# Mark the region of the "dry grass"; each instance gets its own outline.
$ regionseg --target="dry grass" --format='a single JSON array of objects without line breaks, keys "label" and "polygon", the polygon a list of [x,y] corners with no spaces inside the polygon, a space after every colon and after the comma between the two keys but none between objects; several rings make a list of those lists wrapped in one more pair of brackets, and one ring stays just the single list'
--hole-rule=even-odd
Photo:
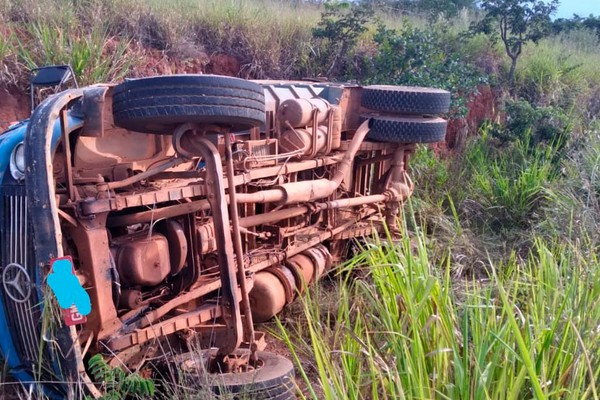
[{"label": "dry grass", "polygon": [[106,1],[92,0],[77,2],[66,0],[45,0],[35,1],[0,0],[0,81],[7,84],[25,83],[24,71],[32,67],[54,63],[71,63],[83,84],[101,81],[113,81],[121,79],[127,72],[143,65],[142,53],[159,59],[194,60],[202,59],[201,64],[207,64],[213,56],[223,54],[236,59],[240,66],[239,76],[249,78],[283,78],[301,75],[310,50],[311,28],[319,19],[320,13],[318,8],[303,5],[296,7],[292,3],[269,0],[244,1],[240,0],[203,0],[199,1],[181,0],[136,2],[132,0],[118,0]]}]

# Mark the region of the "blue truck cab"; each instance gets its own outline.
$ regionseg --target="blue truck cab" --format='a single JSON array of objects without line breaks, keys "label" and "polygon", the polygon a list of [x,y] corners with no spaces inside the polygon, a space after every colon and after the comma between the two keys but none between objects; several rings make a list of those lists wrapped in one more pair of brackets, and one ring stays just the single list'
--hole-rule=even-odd
[{"label": "blue truck cab", "polygon": [[[8,366],[10,374],[27,386],[33,386],[51,398],[64,398],[65,392],[57,385],[37,385],[33,365],[40,362],[40,355],[33,350],[34,345],[41,343],[39,322],[43,311],[42,278],[38,270],[27,266],[27,235],[32,233],[30,228],[32,223],[27,211],[28,204],[25,199],[25,179],[26,171],[25,140],[30,122],[29,118],[13,124],[0,134],[0,224],[3,234],[0,255],[0,294],[0,357]],[[59,92],[70,86],[77,86],[73,71],[69,65],[43,67],[33,70],[30,85],[30,98],[32,110],[38,105],[42,96],[41,91],[52,92]],[[51,137],[51,148],[55,149],[61,134],[60,120],[56,120]],[[64,378],[61,370],[54,361],[52,377]],[[82,120],[69,115],[67,119],[70,126],[81,125]],[[19,230],[20,235],[15,234],[13,230]]]}]

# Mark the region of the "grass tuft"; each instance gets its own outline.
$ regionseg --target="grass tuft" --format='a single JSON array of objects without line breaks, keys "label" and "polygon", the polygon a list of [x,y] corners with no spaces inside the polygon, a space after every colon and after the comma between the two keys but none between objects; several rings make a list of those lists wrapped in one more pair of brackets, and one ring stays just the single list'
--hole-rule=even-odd
[{"label": "grass tuft", "polygon": [[[386,399],[439,398],[446,399],[597,398],[596,385],[600,368],[599,324],[600,320],[600,264],[595,256],[589,257],[581,243],[548,243],[537,239],[526,260],[514,256],[503,265],[497,265],[490,280],[468,280],[458,283],[451,280],[449,264],[435,266],[429,261],[424,235],[417,234],[412,241],[406,237],[396,244],[381,240],[368,247],[338,271],[337,290],[339,297],[335,309],[323,314],[319,301],[319,290],[302,300],[302,318],[278,323],[278,335],[288,345],[308,389],[303,398],[348,399]],[[304,359],[314,360],[317,379],[311,378]]]}]

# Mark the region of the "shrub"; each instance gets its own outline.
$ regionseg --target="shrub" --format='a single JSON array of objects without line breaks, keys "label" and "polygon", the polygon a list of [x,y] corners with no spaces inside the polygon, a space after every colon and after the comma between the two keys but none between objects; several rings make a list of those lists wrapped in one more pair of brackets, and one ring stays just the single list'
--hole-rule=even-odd
[{"label": "shrub", "polygon": [[325,2],[321,18],[316,27],[312,29],[313,38],[315,45],[313,55],[317,64],[321,69],[321,73],[329,77],[335,77],[349,75],[348,64],[358,40],[368,30],[368,25],[374,17],[374,10],[369,3],[354,3],[346,1],[338,2]]},{"label": "shrub", "polygon": [[368,83],[378,83],[423,86],[442,88],[452,92],[454,112],[458,115],[465,115],[467,111],[466,100],[470,94],[476,91],[477,85],[485,81],[484,76],[477,71],[475,67],[461,59],[460,53],[451,48],[448,42],[443,39],[445,31],[436,29],[430,30],[422,30],[407,24],[400,30],[390,29],[380,24],[374,37],[378,49],[376,54],[370,61],[370,67]]},{"label": "shrub", "polygon": [[567,138],[571,131],[572,125],[571,119],[562,109],[555,107],[537,107],[526,101],[521,100],[519,101],[507,101],[505,106],[506,116],[506,124],[503,126],[497,126],[492,131],[492,135],[503,143],[514,142],[518,140],[522,140],[528,136],[532,136],[526,141],[531,147],[535,147],[541,144],[552,144],[558,148],[562,148]]},{"label": "shrub", "polygon": [[101,399],[106,400],[114,400],[123,399],[129,397],[135,397],[150,398],[154,397],[155,391],[155,383],[150,379],[143,378],[136,373],[127,373],[119,368],[111,367],[103,358],[101,354],[96,354],[89,359],[88,363],[91,375],[97,383],[101,383],[105,392]]}]

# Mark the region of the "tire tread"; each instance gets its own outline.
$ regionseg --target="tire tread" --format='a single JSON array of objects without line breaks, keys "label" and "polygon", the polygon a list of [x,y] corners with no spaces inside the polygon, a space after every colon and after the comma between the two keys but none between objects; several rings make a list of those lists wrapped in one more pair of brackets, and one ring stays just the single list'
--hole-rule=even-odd
[{"label": "tire tread", "polygon": [[127,81],[115,87],[113,91],[113,117],[116,125],[129,130],[147,133],[169,134],[178,125],[185,123],[213,124],[226,125],[233,131],[245,130],[263,124],[265,120],[265,101],[264,90],[259,84],[241,79],[214,75],[173,75],[171,76],[160,76]]},{"label": "tire tread", "polygon": [[364,87],[361,102],[362,106],[375,111],[404,114],[442,114],[448,112],[450,106],[451,98],[450,92],[444,90],[438,89],[415,87],[375,85]]},{"label": "tire tread", "polygon": [[[447,121],[441,118],[408,117],[386,116],[371,116],[370,130],[367,135],[367,139],[380,142],[397,143],[430,143],[444,141],[447,127]],[[360,116],[363,121],[370,116]]]}]

